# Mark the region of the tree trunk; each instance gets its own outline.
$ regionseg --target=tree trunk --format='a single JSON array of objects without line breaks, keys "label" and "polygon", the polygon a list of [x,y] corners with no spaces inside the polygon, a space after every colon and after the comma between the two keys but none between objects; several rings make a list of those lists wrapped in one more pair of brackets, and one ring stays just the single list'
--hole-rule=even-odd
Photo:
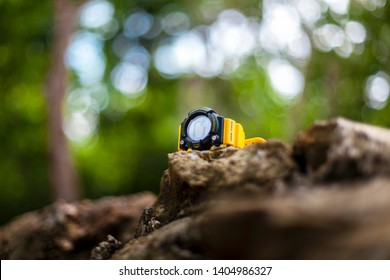
[{"label": "tree trunk", "polygon": [[63,113],[62,109],[64,98],[66,93],[67,77],[67,71],[64,61],[64,55],[70,38],[77,22],[77,13],[79,6],[77,1],[67,0],[56,0],[54,3],[54,14],[55,20],[51,59],[51,65],[45,87],[48,106],[48,123],[49,143],[50,165],[50,179],[54,194],[56,199],[63,199],[67,201],[72,201],[79,198],[79,186],[77,176],[65,135],[62,128],[63,122]]}]

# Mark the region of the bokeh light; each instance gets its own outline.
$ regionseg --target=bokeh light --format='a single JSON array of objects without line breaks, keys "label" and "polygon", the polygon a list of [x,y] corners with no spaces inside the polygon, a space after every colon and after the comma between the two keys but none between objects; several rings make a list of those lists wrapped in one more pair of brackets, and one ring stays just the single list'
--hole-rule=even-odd
[{"label": "bokeh light", "polygon": [[110,23],[113,18],[114,14],[114,9],[113,5],[109,2],[104,0],[96,0],[88,2],[84,5],[81,11],[80,20],[80,25],[85,28],[90,29],[95,29],[100,28]]},{"label": "bokeh light", "polygon": [[372,108],[378,110],[383,108],[387,105],[389,97],[390,89],[389,81],[389,77],[385,72],[380,72],[376,74],[369,77],[366,82],[365,92],[367,105]]},{"label": "bokeh light", "polygon": [[[236,72],[250,57],[254,57],[260,74],[265,76],[270,86],[278,97],[289,104],[303,93],[306,85],[304,75],[314,50],[322,52],[333,52],[343,58],[361,54],[367,39],[367,30],[361,22],[350,19],[348,15],[352,2],[348,0],[263,0],[256,15],[247,16],[241,9],[226,8],[222,1],[216,1],[199,5],[199,11],[208,24],[199,24],[192,22],[193,18],[179,5],[168,5],[155,14],[141,8],[135,8],[123,17],[121,29],[111,27],[111,32],[116,32],[111,44],[113,53],[117,55],[117,63],[108,69],[111,86],[127,98],[136,99],[146,93],[151,80],[150,73],[152,66],[164,79],[181,79],[185,77],[198,76],[202,78],[244,78]],[[86,30],[75,34],[67,53],[67,65],[76,73],[82,87],[88,87],[103,80],[103,76],[106,71],[106,63],[102,48],[107,37],[99,29],[113,25],[115,11],[112,4],[105,0],[95,0],[84,5],[80,18],[80,26]],[[369,77],[363,89],[368,107],[378,110],[388,104],[383,83],[388,80],[382,74]],[[373,10],[383,7],[386,1],[382,0],[358,0],[365,9]],[[122,113],[133,106],[111,106]],[[332,21],[326,21],[327,13],[332,17]],[[76,104],[68,101],[68,106],[72,107]],[[153,45],[145,42],[153,40]],[[110,100],[113,104],[118,101]]]},{"label": "bokeh light", "polygon": [[271,82],[271,83],[274,88],[280,95],[286,99],[292,99],[298,96],[302,92],[304,85],[304,80],[303,76],[300,71],[290,64],[288,62],[277,59],[270,61],[268,68],[268,72]]},{"label": "bokeh light", "polygon": [[117,89],[125,95],[137,97],[145,88],[148,80],[147,74],[144,68],[138,65],[130,63],[125,62],[118,65],[113,69],[111,77],[112,82],[115,88]]},{"label": "bokeh light", "polygon": [[153,25],[153,16],[146,12],[142,10],[132,13],[124,22],[124,35],[129,38],[133,39],[144,35],[148,33],[151,29]]},{"label": "bokeh light", "polygon": [[71,42],[68,48],[66,56],[66,62],[69,67],[76,72],[81,84],[85,86],[91,85],[101,80],[103,76],[105,69],[106,64],[104,55],[102,51],[102,41],[100,37],[96,34],[85,31],[81,31],[83,32],[76,33]]}]

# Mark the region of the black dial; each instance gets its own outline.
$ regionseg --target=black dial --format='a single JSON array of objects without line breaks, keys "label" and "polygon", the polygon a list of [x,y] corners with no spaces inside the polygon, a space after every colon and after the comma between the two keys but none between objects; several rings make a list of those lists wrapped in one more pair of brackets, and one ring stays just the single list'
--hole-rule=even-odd
[{"label": "black dial", "polygon": [[180,149],[185,150],[191,149],[202,150],[207,150],[214,146],[219,146],[221,143],[223,127],[223,117],[219,116],[212,109],[208,108],[202,108],[195,110],[191,111],[181,125],[180,145]]}]

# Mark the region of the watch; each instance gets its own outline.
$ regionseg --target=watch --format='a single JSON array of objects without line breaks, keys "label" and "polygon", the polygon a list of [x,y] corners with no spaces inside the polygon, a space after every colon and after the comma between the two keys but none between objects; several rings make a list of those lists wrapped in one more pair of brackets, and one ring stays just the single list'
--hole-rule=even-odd
[{"label": "watch", "polygon": [[206,107],[190,111],[179,127],[178,140],[178,151],[195,150],[208,150],[215,146],[231,146],[240,148],[255,143],[262,143],[267,141],[260,137],[245,139],[245,134],[242,125],[231,119],[219,115],[213,110]]}]

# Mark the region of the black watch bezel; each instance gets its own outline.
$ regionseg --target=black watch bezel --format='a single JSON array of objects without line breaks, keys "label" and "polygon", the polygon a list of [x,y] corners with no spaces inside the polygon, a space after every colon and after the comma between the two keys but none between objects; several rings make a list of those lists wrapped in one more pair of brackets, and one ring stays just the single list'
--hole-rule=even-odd
[{"label": "black watch bezel", "polygon": [[[188,115],[181,124],[180,147],[181,150],[186,150],[190,149],[199,150],[208,150],[214,146],[218,146],[222,144],[223,117],[218,115],[215,111],[209,108],[206,107],[194,110],[188,113]],[[187,130],[189,124],[192,120],[201,115],[206,116],[211,122],[211,128],[207,136],[199,140],[195,140],[188,136]]]}]

